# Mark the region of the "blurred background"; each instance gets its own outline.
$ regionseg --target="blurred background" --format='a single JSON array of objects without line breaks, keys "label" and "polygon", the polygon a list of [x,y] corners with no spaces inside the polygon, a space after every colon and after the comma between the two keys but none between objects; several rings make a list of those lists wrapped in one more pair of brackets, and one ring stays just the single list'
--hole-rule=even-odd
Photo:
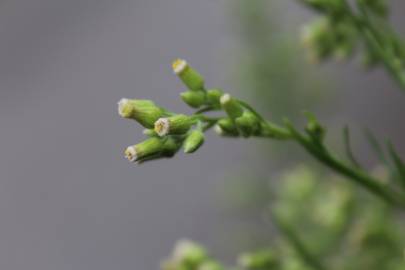
[{"label": "blurred background", "polygon": [[[362,135],[362,127],[368,127],[381,139],[391,138],[400,153],[405,153],[405,99],[393,81],[380,68],[366,73],[357,60],[314,64],[307,61],[306,52],[298,43],[301,26],[315,16],[295,1],[231,0],[192,1],[186,0],[69,0],[1,0],[0,9],[0,268],[41,270],[52,269],[156,269],[178,239],[186,237],[202,242],[218,257],[228,261],[247,248],[266,245],[272,239],[273,231],[262,217],[262,211],[273,197],[265,191],[271,180],[303,163],[319,171],[313,160],[294,145],[256,140],[233,140],[220,138],[210,133],[203,148],[192,156],[179,155],[172,159],[153,162],[138,166],[128,163],[123,157],[123,148],[142,140],[141,127],[120,118],[117,113],[116,103],[121,97],[153,99],[161,105],[175,111],[191,113],[177,95],[185,89],[171,71],[170,64],[175,57],[185,58],[204,75],[208,86],[219,87],[252,103],[266,116],[277,121],[286,115],[299,124],[302,119],[302,110],[308,109],[316,113],[329,127],[329,143],[338,147],[341,143],[341,128],[347,123],[352,128],[354,148],[360,160],[371,169],[378,164]],[[403,0],[391,0],[392,20],[398,31],[404,35]]]}]

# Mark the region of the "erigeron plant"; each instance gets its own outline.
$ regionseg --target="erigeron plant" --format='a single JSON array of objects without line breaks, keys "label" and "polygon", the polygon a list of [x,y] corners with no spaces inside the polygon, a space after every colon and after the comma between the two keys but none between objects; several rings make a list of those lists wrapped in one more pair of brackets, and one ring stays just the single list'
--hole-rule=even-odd
[{"label": "erigeron plant", "polygon": [[[250,105],[218,89],[207,88],[203,77],[185,61],[178,59],[173,64],[173,70],[188,89],[179,95],[185,103],[196,110],[192,115],[177,114],[160,107],[151,101],[122,99],[119,103],[119,112],[122,117],[135,120],[145,128],[146,141],[126,148],[125,155],[129,161],[140,163],[155,159],[172,157],[182,149],[187,153],[194,153],[204,142],[204,133],[212,128],[220,136],[236,138],[254,137],[295,142],[323,164],[342,176],[338,178],[338,182],[330,185],[333,190],[318,189],[305,195],[299,187],[295,192],[299,199],[290,194],[281,194],[271,212],[271,218],[286,243],[262,250],[242,254],[237,261],[237,267],[228,269],[281,269],[285,270],[326,269],[404,269],[403,224],[394,223],[391,219],[398,217],[396,209],[405,209],[405,165],[391,144],[387,144],[388,157],[379,157],[388,170],[388,178],[368,171],[357,161],[350,145],[350,136],[348,128],[343,129],[343,138],[347,159],[341,159],[325,144],[326,128],[310,113],[304,113],[308,119],[304,132],[300,132],[287,118],[281,126],[265,119]],[[302,40],[313,60],[324,60],[334,57],[341,59],[354,55],[357,50],[361,54],[367,67],[382,65],[405,90],[405,75],[404,71],[405,51],[401,40],[387,23],[387,6],[384,0],[358,0],[349,2],[345,0],[298,0],[321,14],[321,18],[303,28]],[[210,256],[202,246],[189,240],[179,241],[172,255],[162,265],[163,270],[219,270],[226,268]],[[367,200],[354,207],[354,202],[359,195],[346,187],[343,179],[347,179],[385,201]],[[290,188],[302,185],[304,174],[299,170],[294,176],[297,181],[293,183],[283,180]],[[369,138],[379,155],[383,152],[381,147],[370,133]],[[316,187],[332,181],[317,178]],[[210,112],[217,112],[219,116],[211,116]],[[277,193],[283,193],[283,188],[277,188]],[[307,224],[306,219],[316,218]],[[335,251],[339,248],[343,249],[340,254]],[[301,229],[297,224],[302,225],[306,229]]]},{"label": "erigeron plant", "polygon": [[[158,106],[153,102],[148,100],[138,100],[122,99],[118,104],[118,111],[122,117],[135,120],[145,128],[144,134],[149,137],[145,141],[129,147],[125,150],[125,155],[129,161],[139,163],[160,158],[172,157],[183,147],[185,153],[194,153],[204,142],[204,133],[212,128],[220,135],[226,137],[257,137],[277,140],[294,141],[300,145],[320,162],[358,184],[387,202],[399,208],[405,209],[405,166],[391,144],[388,145],[391,154],[395,169],[394,175],[396,180],[392,185],[388,185],[371,175],[360,167],[351,150],[348,129],[345,130],[345,142],[349,162],[345,162],[337,158],[323,142],[326,135],[326,130],[310,112],[304,113],[308,119],[304,132],[300,132],[288,119],[284,119],[284,125],[278,125],[265,119],[249,105],[245,102],[237,99],[219,89],[206,89],[203,77],[184,60],[177,59],[173,64],[173,71],[181,80],[188,89],[181,97],[185,103],[197,110],[193,115],[176,114]],[[223,116],[215,117],[209,116],[205,113],[213,111],[223,112]]]}]

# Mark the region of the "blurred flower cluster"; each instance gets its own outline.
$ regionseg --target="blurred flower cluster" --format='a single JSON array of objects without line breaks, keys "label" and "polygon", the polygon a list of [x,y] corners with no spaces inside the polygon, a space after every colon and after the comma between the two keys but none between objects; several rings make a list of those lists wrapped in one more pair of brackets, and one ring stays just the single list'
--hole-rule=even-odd
[{"label": "blurred flower cluster", "polygon": [[303,28],[302,35],[303,43],[309,48],[311,60],[325,59],[334,56],[338,58],[345,58],[351,56],[354,52],[358,45],[362,46],[363,59],[365,64],[370,67],[382,63],[403,88],[405,85],[405,73],[404,69],[405,59],[405,48],[403,42],[389,25],[388,20],[388,9],[386,0],[356,0],[352,6],[347,0],[300,0],[301,2],[319,12],[322,16],[318,19]]},{"label": "blurred flower cluster", "polygon": [[[351,184],[341,181],[338,176],[320,173],[304,165],[300,165],[280,175],[276,181],[272,181],[271,187],[276,198],[267,211],[268,220],[280,231],[280,235],[274,237],[268,247],[252,252],[242,253],[239,257],[235,267],[226,266],[226,269],[269,270],[349,269],[392,270],[405,270],[405,248],[405,237],[403,230],[405,223],[390,207],[367,194],[360,192]],[[162,270],[189,270],[224,269],[224,266],[207,255],[207,251],[202,246],[189,241],[180,241],[176,246],[172,255],[162,266]]]}]

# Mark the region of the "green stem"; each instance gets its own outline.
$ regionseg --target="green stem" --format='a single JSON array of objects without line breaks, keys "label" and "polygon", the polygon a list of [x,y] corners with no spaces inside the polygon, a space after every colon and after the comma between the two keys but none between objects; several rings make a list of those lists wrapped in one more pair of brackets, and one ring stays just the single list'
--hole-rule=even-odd
[{"label": "green stem", "polygon": [[314,269],[320,270],[324,270],[326,269],[322,264],[318,258],[312,254],[307,247],[301,240],[291,226],[284,221],[273,212],[272,213],[272,220],[275,225],[280,232],[285,238],[292,246],[303,261]]},{"label": "green stem", "polygon": [[350,17],[358,29],[360,33],[363,37],[368,46],[374,50],[378,55],[384,65],[394,80],[396,80],[402,89],[405,89],[405,72],[402,67],[397,64],[396,56],[391,54],[387,45],[386,39],[382,38],[378,30],[375,28],[363,6],[358,5],[359,12],[360,10],[360,15],[355,15],[347,3],[347,12]]}]

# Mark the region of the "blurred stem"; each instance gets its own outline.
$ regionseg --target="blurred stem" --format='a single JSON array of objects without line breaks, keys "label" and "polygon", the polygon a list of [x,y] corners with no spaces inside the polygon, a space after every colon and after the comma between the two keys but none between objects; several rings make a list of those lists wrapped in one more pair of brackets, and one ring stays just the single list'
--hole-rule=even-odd
[{"label": "blurred stem", "polygon": [[401,66],[397,64],[396,56],[391,53],[390,48],[390,44],[386,44],[391,41],[386,38],[381,37],[381,35],[372,22],[365,8],[357,0],[357,7],[359,11],[359,14],[355,14],[349,4],[345,0],[346,10],[348,15],[353,21],[363,38],[367,45],[373,49],[378,55],[382,61],[387,70],[395,81],[396,81],[403,90],[405,90],[405,72]]},{"label": "blurred stem", "polygon": [[310,266],[314,269],[320,270],[324,270],[326,269],[322,264],[320,260],[310,252],[308,248],[301,240],[291,226],[280,217],[272,210],[272,220],[275,225],[280,232],[284,237],[291,245],[304,262]]}]

